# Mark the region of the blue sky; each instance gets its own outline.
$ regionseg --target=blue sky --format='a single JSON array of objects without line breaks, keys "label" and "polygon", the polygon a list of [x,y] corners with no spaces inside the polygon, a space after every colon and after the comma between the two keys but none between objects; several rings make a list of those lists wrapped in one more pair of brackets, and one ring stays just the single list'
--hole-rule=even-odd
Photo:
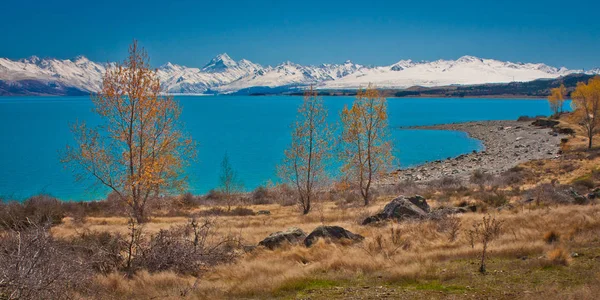
[{"label": "blue sky", "polygon": [[226,52],[235,59],[245,58],[266,65],[273,65],[288,60],[302,64],[339,63],[348,59],[361,64],[385,65],[404,59],[422,60],[453,59],[466,55],[522,62],[543,62],[551,65],[587,69],[600,66],[600,23],[598,19],[600,1],[525,1],[439,1],[435,0],[393,1],[332,1],[320,0],[288,1],[282,0],[222,1],[128,1],[124,0],[84,1],[58,0],[52,1],[2,0],[0,14],[1,33],[0,56],[15,59],[31,56],[69,58],[82,54],[96,61],[111,61],[123,59],[128,45],[134,37],[148,50],[153,64],[158,66],[169,61],[189,66],[201,66],[217,54]]}]

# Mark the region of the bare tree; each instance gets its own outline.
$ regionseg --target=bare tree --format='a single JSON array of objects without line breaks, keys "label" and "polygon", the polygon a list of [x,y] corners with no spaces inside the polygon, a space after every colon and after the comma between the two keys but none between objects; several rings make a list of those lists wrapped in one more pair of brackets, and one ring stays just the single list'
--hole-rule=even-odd
[{"label": "bare tree", "polygon": [[485,266],[486,255],[489,243],[491,242],[500,236],[502,229],[502,222],[498,220],[494,217],[488,215],[483,217],[482,221],[474,224],[472,229],[470,230],[468,234],[471,239],[471,244],[473,248],[475,242],[477,241],[482,243],[482,251],[480,259],[480,265],[479,270],[482,274],[486,272],[486,264]]},{"label": "bare tree", "polygon": [[319,184],[323,184],[326,179],[326,173],[325,169],[326,163],[330,156],[331,144],[331,129],[327,123],[327,111],[323,104],[323,100],[312,87],[304,93],[303,103],[298,110],[297,119],[293,126],[291,146],[285,151],[284,162],[279,166],[278,171],[280,178],[294,186],[297,193],[297,201],[304,215],[309,213],[318,188]]},{"label": "bare tree", "polygon": [[119,63],[108,68],[103,78],[101,91],[91,97],[94,104],[94,111],[105,121],[103,125],[96,128],[90,128],[84,123],[73,124],[72,131],[75,136],[76,146],[68,147],[61,160],[75,171],[80,179],[89,176],[115,193],[122,202],[127,204],[130,209],[130,214],[139,222],[144,222],[146,215],[146,205],[149,200],[156,199],[159,195],[173,191],[182,192],[186,181],[183,170],[189,158],[193,157],[195,150],[193,142],[184,136],[178,121],[181,109],[171,96],[163,96],[163,90],[155,70],[151,70],[148,57],[144,49],[139,48],[134,40],[129,50],[129,57],[123,63]]},{"label": "bare tree", "polygon": [[219,190],[225,198],[226,203],[227,207],[227,211],[230,211],[233,203],[235,195],[243,191],[243,185],[237,174],[231,165],[227,154],[225,154],[221,164],[221,173],[219,178],[220,182]]}]

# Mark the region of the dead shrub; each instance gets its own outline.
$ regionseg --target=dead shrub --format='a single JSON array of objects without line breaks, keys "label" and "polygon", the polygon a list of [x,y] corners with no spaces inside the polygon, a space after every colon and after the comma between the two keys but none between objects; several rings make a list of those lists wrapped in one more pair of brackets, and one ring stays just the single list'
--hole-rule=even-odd
[{"label": "dead shrub", "polygon": [[25,230],[9,230],[0,235],[0,299],[52,299],[69,298],[74,289],[80,288],[90,280],[92,273],[85,259],[74,248],[53,239],[48,231],[49,227],[30,224]]}]

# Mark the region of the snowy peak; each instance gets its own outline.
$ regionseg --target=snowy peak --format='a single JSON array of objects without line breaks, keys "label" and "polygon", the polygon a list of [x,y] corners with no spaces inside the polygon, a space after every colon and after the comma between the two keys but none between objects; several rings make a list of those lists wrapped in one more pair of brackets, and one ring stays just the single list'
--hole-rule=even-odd
[{"label": "snowy peak", "polygon": [[228,68],[237,67],[237,63],[226,53],[222,53],[224,54],[220,54],[215,57],[207,64],[202,68],[203,71],[208,72],[214,73],[217,72],[222,72],[228,69]]}]

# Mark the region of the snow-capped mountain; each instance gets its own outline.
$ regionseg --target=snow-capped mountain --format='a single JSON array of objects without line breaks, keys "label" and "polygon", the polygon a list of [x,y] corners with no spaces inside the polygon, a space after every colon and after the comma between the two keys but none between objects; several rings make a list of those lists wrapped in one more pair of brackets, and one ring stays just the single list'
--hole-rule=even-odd
[{"label": "snow-capped mountain", "polygon": [[[217,56],[201,68],[189,67],[168,63],[158,68],[157,73],[167,93],[195,94],[210,93],[233,93],[241,90],[260,87],[271,88],[301,88],[312,84],[321,89],[354,89],[371,83],[381,88],[407,88],[413,86],[431,87],[456,84],[461,85],[493,83],[503,83],[515,81],[529,81],[542,78],[555,78],[573,73],[585,73],[581,70],[570,70],[563,67],[557,68],[540,63],[514,63],[468,56],[464,56],[456,60],[440,60],[429,62],[416,62],[409,60],[402,60],[388,66],[364,66],[347,61],[342,64],[324,64],[316,66],[302,66],[288,61],[273,67],[260,65],[244,59],[236,61],[224,53]],[[0,57],[0,94],[80,94],[99,91],[103,74],[107,68],[107,64],[93,62],[82,56],[72,59],[62,60],[49,58],[44,60],[34,56],[29,58],[15,61]],[[600,74],[600,67],[584,72],[588,74]]]}]

